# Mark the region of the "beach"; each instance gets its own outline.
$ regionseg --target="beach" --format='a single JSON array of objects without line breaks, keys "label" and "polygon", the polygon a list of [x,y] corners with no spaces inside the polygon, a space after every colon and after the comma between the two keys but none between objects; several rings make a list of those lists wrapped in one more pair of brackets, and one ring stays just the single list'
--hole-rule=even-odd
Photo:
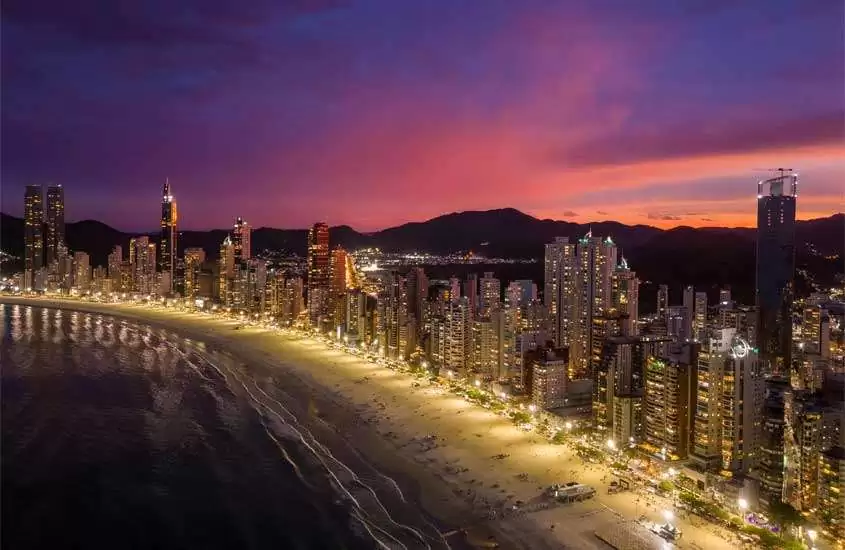
[{"label": "beach", "polygon": [[[313,416],[345,439],[351,448],[398,482],[405,496],[415,501],[434,519],[454,547],[466,547],[458,530],[468,528],[470,542],[482,541],[492,534],[503,548],[607,548],[595,536],[594,531],[612,529],[643,516],[658,522],[669,503],[657,496],[645,497],[633,492],[606,494],[611,474],[605,465],[585,463],[570,445],[553,445],[537,434],[517,429],[510,420],[452,394],[435,384],[373,363],[364,358],[328,347],[325,343],[286,332],[248,326],[237,330],[238,322],[207,315],[139,305],[90,303],[81,301],[0,297],[0,302],[101,313],[158,325],[222,349],[263,373],[271,373],[263,383],[282,384],[311,395]],[[677,517],[675,522],[684,533],[675,547],[718,549],[738,546],[727,532],[701,520]],[[551,484],[575,481],[594,487],[598,494],[591,500],[544,509],[543,490]],[[504,512],[518,505],[519,511]]]}]

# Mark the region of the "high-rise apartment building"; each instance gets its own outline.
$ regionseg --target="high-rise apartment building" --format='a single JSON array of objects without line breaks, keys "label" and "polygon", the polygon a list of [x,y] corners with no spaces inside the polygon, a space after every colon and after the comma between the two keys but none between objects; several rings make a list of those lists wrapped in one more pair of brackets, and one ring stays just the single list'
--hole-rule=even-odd
[{"label": "high-rise apartment building", "polygon": [[501,281],[497,278],[495,278],[493,272],[485,272],[483,277],[480,281],[480,303],[478,309],[480,317],[489,317],[493,311],[499,308],[501,304]]},{"label": "high-rise apartment building", "polygon": [[473,316],[477,315],[480,303],[479,298],[479,283],[477,273],[469,273],[463,284],[463,294],[455,293],[452,296],[457,297],[462,295],[466,297],[468,302],[470,311]]},{"label": "high-rise apartment building", "polygon": [[662,284],[658,286],[657,301],[657,313],[658,319],[662,319],[664,323],[667,316],[668,316],[669,298],[669,294],[668,285]]},{"label": "high-rise apartment building", "polygon": [[646,362],[643,412],[644,418],[644,439],[662,456],[669,460],[685,459],[688,455],[690,437],[693,427],[693,414],[696,404],[696,369],[698,345],[690,343],[676,343],[671,346],[668,352],[661,357],[649,357]]},{"label": "high-rise apartment building", "polygon": [[162,293],[169,294],[173,292],[176,281],[177,249],[177,223],[178,219],[176,202],[173,196],[169,180],[165,180],[163,188],[161,208],[160,235],[158,258],[158,264],[162,279]]},{"label": "high-rise apartment building", "polygon": [[115,245],[108,257],[107,268],[107,273],[108,277],[112,282],[112,290],[116,292],[124,291],[123,280],[123,251],[121,245]]},{"label": "high-rise apartment building", "polygon": [[90,260],[88,254],[84,252],[74,252],[73,257],[74,270],[73,273],[73,286],[79,294],[85,294],[90,290],[91,276],[91,271]]},{"label": "high-rise apartment building", "polygon": [[[594,237],[591,232],[578,240],[577,257],[578,270],[575,292],[576,311],[573,336],[570,345],[570,372],[574,373],[573,378],[585,379],[590,378],[595,362],[591,360],[594,344],[593,340],[595,335],[593,328],[597,326],[594,319],[607,315],[613,307],[612,276],[617,266],[617,247],[610,237],[605,238]],[[607,332],[605,336],[611,336],[613,332]]]},{"label": "high-rise apartment building", "polygon": [[845,449],[841,446],[835,446],[820,455],[819,506],[820,511],[819,516],[823,525],[836,537],[840,539],[845,538]]},{"label": "high-rise apartment building", "polygon": [[218,264],[218,277],[217,288],[218,298],[221,304],[226,305],[230,305],[230,290],[235,274],[235,258],[234,247],[231,238],[228,234],[221,244],[219,251]]},{"label": "high-rise apartment building", "polygon": [[557,237],[554,243],[545,245],[545,253],[544,304],[551,323],[550,335],[555,344],[560,347],[569,346],[577,311],[576,304],[576,286],[578,266],[576,244],[570,242],[567,237]]},{"label": "high-rise apartment building", "polygon": [[42,269],[44,256],[43,224],[44,220],[42,187],[38,185],[26,185],[25,197],[24,222],[25,226],[24,237],[25,241],[24,260],[24,289],[29,290],[35,290],[36,274]]},{"label": "high-rise apartment building", "polygon": [[247,261],[252,257],[251,242],[251,227],[243,218],[238,217],[235,222],[233,227],[232,238],[234,259],[236,263],[242,263]]},{"label": "high-rise apartment building", "polygon": [[782,501],[784,492],[784,483],[785,475],[786,411],[791,395],[791,387],[787,378],[772,375],[766,382],[761,441],[758,467],[761,483],[760,500],[765,505],[771,505]]},{"label": "high-rise apartment building", "polygon": [[307,262],[307,294],[309,318],[312,326],[319,326],[323,322],[328,322],[329,292],[331,274],[329,240],[329,229],[327,224],[319,222],[310,229],[308,237]]},{"label": "high-rise apartment building", "polygon": [[61,185],[49,185],[47,191],[47,198],[46,226],[45,241],[44,245],[46,253],[46,266],[51,270],[54,264],[58,259],[60,247],[65,245],[65,221],[64,217],[65,209],[64,190]]},{"label": "high-rise apartment building", "polygon": [[636,273],[629,268],[626,259],[622,257],[619,265],[614,271],[612,277],[612,309],[621,317],[621,331],[623,335],[634,336],[639,334],[638,320],[639,316],[639,280],[636,276]]},{"label": "high-rise apartment building", "polygon": [[706,292],[696,292],[694,299],[693,323],[692,330],[693,338],[698,342],[706,342],[707,338],[708,324],[708,301]]},{"label": "high-rise apartment building", "polygon": [[200,273],[202,266],[206,259],[205,249],[199,247],[189,247],[184,250],[185,278],[185,283],[184,290],[186,298],[193,298],[200,295]]},{"label": "high-rise apartment building", "polygon": [[793,301],[795,258],[795,229],[797,186],[797,175],[782,173],[781,175],[758,183],[757,210],[756,304],[758,309],[757,334],[761,360],[773,372],[789,377],[791,368],[792,333],[791,310]]}]

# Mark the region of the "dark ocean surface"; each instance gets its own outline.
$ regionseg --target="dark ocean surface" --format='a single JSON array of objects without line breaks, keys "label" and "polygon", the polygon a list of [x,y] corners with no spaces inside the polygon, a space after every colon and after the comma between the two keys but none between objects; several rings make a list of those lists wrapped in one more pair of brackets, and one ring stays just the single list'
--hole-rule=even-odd
[{"label": "dark ocean surface", "polygon": [[194,341],[163,329],[98,314],[0,304],[2,395],[2,548],[157,549],[442,548],[436,529],[388,476],[378,471],[322,419],[309,414],[309,397],[266,366],[246,365],[205,343]]}]

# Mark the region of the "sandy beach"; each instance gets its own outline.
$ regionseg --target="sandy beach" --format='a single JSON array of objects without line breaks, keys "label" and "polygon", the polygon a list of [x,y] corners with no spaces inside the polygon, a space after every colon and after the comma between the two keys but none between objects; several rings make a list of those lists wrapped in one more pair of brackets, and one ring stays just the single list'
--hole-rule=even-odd
[{"label": "sandy beach", "polygon": [[[236,322],[205,315],[144,306],[0,297],[0,302],[96,312],[152,323],[220,347],[248,364],[262,364],[282,384],[288,377],[308,386],[315,397],[315,415],[321,416],[358,451],[384,471],[416,482],[414,499],[441,524],[452,530],[471,526],[470,535],[482,538],[492,532],[504,548],[607,548],[594,534],[597,529],[609,529],[643,516],[658,522],[670,504],[662,498],[629,492],[607,495],[611,472],[603,465],[585,463],[569,445],[552,445],[540,436],[519,430],[507,419],[415,377],[382,367],[317,341],[282,332],[252,327],[235,330]],[[685,535],[674,546],[712,550],[740,546],[729,533],[701,520],[677,517],[676,522]],[[544,509],[543,489],[552,484],[574,481],[593,486],[598,495],[591,500]],[[520,512],[505,512],[520,501]],[[448,539],[460,548],[459,534]],[[654,548],[664,546],[655,538]]]}]

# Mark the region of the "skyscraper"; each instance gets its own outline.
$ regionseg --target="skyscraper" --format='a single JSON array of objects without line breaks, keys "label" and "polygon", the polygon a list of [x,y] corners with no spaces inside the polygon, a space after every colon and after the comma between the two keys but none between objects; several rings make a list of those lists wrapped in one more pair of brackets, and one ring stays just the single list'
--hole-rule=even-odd
[{"label": "skyscraper", "polygon": [[238,217],[235,222],[232,235],[232,241],[234,248],[234,258],[236,263],[241,263],[251,258],[251,228],[247,222],[242,218]]},{"label": "skyscraper", "polygon": [[158,260],[159,270],[162,274],[162,288],[165,293],[169,293],[173,291],[176,276],[177,244],[177,206],[171,191],[169,180],[165,180],[163,189],[161,219],[161,232],[159,245]]},{"label": "skyscraper", "polygon": [[313,327],[317,326],[322,318],[328,314],[330,275],[329,229],[326,223],[318,222],[310,229],[308,237],[307,264],[307,293],[309,317]]},{"label": "skyscraper", "polygon": [[38,185],[27,185],[25,193],[25,211],[24,215],[25,229],[24,237],[25,241],[24,264],[25,271],[24,282],[25,289],[30,290],[34,289],[34,284],[36,280],[36,274],[43,266],[43,204],[42,187]]},{"label": "skyscraper", "polygon": [[794,250],[797,186],[797,175],[782,170],[781,175],[758,183],[757,210],[756,304],[758,309],[757,334],[761,360],[766,368],[775,373],[789,376],[791,367],[792,325],[791,318],[794,284]]},{"label": "skyscraper", "polygon": [[489,317],[494,309],[500,308],[501,300],[501,284],[500,280],[494,277],[493,272],[485,272],[483,277],[480,281],[480,294],[479,315],[482,317]]},{"label": "skyscraper", "polygon": [[[554,342],[558,347],[569,346],[576,315],[575,289],[578,268],[576,248],[576,243],[571,243],[567,237],[557,237],[554,243],[546,244],[545,251],[544,303],[552,325],[550,332]],[[573,362],[574,358],[571,353],[569,362]]]},{"label": "skyscraper", "polygon": [[62,185],[52,185],[48,187],[47,194],[46,235],[45,241],[46,257],[46,266],[51,267],[54,262],[58,260],[59,252],[59,248],[65,244],[64,197],[64,191]]}]

